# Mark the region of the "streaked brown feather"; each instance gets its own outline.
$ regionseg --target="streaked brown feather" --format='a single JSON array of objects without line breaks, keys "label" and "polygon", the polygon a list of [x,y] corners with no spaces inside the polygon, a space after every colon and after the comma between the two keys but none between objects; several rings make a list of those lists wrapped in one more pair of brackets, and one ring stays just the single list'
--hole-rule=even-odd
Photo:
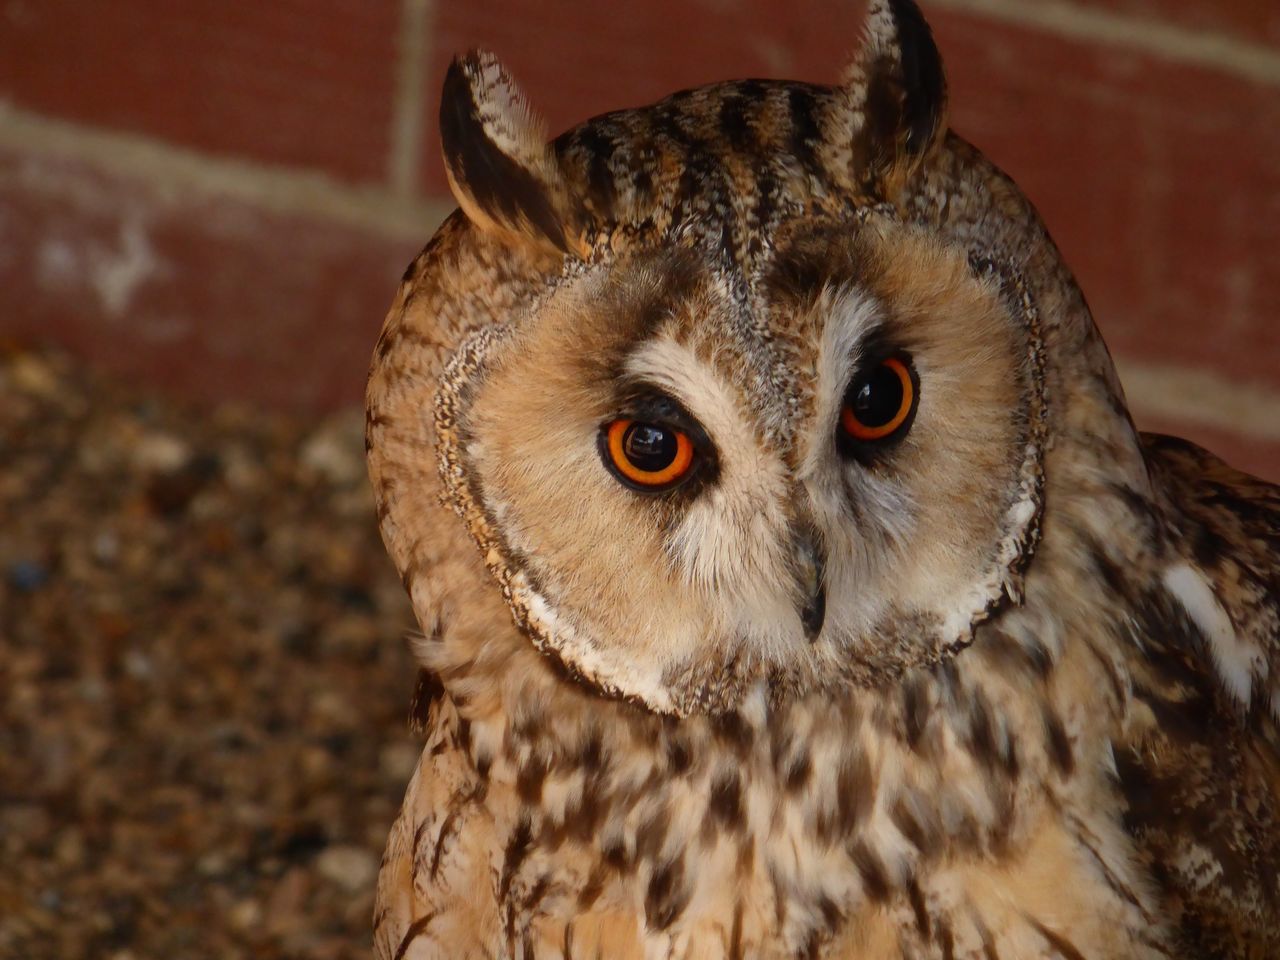
[{"label": "streaked brown feather", "polygon": [[1236,631],[1264,643],[1269,676],[1259,677],[1250,703],[1245,708],[1222,689],[1203,636],[1176,609],[1152,610],[1142,657],[1133,662],[1135,721],[1116,751],[1120,782],[1127,801],[1125,820],[1163,893],[1166,908],[1180,930],[1186,956],[1280,957],[1280,747],[1276,711],[1280,661],[1280,488],[1235,470],[1207,451],[1177,438],[1148,435],[1142,437],[1155,488],[1160,492],[1173,546],[1209,578]]}]

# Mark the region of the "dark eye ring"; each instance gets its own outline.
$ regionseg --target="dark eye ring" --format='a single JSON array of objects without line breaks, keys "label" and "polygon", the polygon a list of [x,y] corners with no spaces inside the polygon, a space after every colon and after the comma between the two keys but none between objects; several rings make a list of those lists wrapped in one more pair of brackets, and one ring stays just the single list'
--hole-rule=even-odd
[{"label": "dark eye ring", "polygon": [[919,398],[919,380],[909,357],[900,354],[887,357],[857,376],[846,391],[840,414],[840,433],[847,440],[859,445],[880,444],[901,437],[909,430],[914,418]]},{"label": "dark eye ring", "polygon": [[604,461],[616,478],[633,489],[651,493],[669,490],[678,485],[690,475],[695,462],[694,444],[687,433],[671,426],[620,417],[602,426],[600,447]]}]

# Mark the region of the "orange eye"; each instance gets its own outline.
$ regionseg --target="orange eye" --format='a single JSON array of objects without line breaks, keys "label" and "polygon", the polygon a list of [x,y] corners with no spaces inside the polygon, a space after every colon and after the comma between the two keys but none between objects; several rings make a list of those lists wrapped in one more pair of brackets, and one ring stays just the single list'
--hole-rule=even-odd
[{"label": "orange eye", "polygon": [[918,393],[918,381],[908,359],[894,356],[884,359],[868,372],[859,376],[850,386],[841,409],[841,428],[849,439],[865,443],[888,439],[905,431],[914,417]]},{"label": "orange eye", "polygon": [[606,463],[620,480],[634,489],[649,492],[669,489],[689,475],[694,462],[694,445],[686,434],[670,426],[627,419],[619,419],[607,424],[602,434],[602,445]]}]

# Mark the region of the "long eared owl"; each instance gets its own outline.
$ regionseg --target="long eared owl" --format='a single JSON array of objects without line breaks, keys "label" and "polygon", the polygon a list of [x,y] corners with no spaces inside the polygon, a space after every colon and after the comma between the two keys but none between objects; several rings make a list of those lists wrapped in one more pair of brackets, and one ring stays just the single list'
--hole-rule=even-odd
[{"label": "long eared owl", "polygon": [[1035,212],[1013,183],[947,126],[945,74],[929,28],[912,0],[873,0],[861,50],[838,86],[748,79],[684,91],[650,106],[601,115],[549,140],[507,71],[485,52],[455,59],[444,83],[440,122],[447,172],[459,206],[406,273],[376,349],[368,390],[368,452],[381,530],[419,618],[417,717],[427,736],[380,874],[374,940],[382,958],[1131,958],[1280,956],[1280,493],[1178,439],[1138,434],[1086,303]]}]

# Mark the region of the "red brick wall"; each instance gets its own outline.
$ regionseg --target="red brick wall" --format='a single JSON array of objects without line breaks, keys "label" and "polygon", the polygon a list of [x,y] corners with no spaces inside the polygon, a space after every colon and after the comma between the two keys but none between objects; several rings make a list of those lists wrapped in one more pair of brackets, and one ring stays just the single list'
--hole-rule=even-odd
[{"label": "red brick wall", "polygon": [[1199,31],[1211,31],[1247,41],[1260,41],[1274,46],[1280,43],[1280,8],[1266,0],[1081,0],[1081,6],[1124,14]]},{"label": "red brick wall", "polygon": [[[163,5],[136,0],[9,0],[0,12],[0,109],[0,336],[57,339],[115,369],[201,398],[237,397],[308,410],[358,400],[369,349],[399,273],[447,207],[434,128],[436,90],[451,53],[487,45],[506,59],[555,131],[597,111],[649,101],[679,87],[743,74],[832,80],[855,44],[862,10],[846,0],[783,5],[761,0],[678,0],[620,5],[548,0],[205,0]],[[1036,201],[1080,279],[1128,379],[1139,422],[1201,438],[1256,471],[1280,479],[1280,6],[1247,0],[924,0],[953,81],[954,125],[1008,169]]]},{"label": "red brick wall", "polygon": [[320,169],[346,180],[378,181],[385,175],[393,103],[400,4],[386,0],[184,0],[168,3],[137,0],[18,0],[0,11],[0,90],[22,108],[86,124],[136,133],[184,147],[274,164]]}]

